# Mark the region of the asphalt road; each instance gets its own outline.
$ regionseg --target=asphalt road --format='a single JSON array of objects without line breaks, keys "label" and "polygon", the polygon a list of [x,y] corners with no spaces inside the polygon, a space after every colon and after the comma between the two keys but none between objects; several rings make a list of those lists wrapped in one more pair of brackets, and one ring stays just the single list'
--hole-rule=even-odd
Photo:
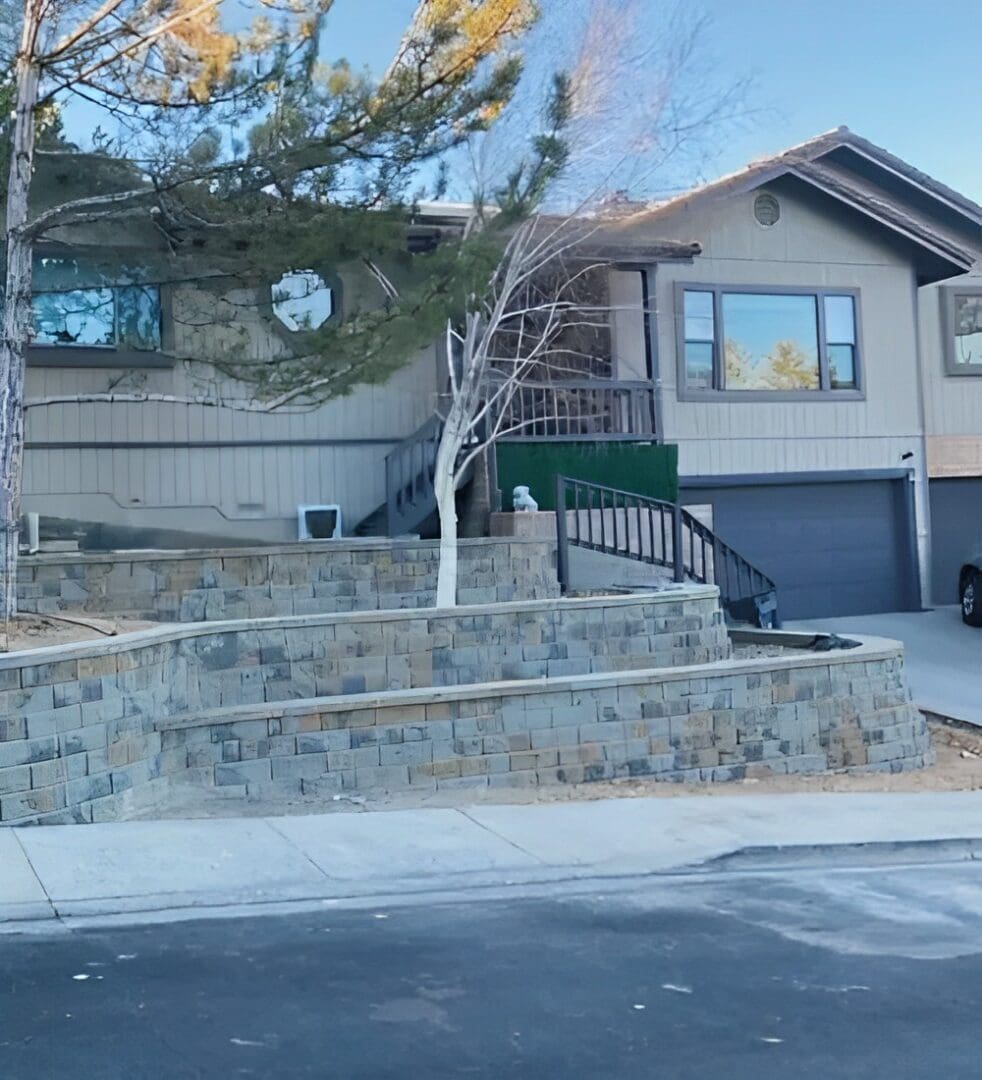
[{"label": "asphalt road", "polygon": [[63,932],[56,936],[0,937],[0,1074],[5,1080],[206,1078],[427,1078],[432,1077],[629,1078],[849,1078],[978,1077],[982,974],[982,869],[973,863],[888,870],[834,869],[821,858],[813,867],[785,873],[719,874],[694,880],[663,879],[588,895],[492,902],[472,900],[435,907],[393,908]]}]

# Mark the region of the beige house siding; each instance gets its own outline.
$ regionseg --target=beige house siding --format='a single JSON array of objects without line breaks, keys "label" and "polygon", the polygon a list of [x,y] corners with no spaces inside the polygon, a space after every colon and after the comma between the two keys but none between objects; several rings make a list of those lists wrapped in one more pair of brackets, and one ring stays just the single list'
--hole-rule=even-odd
[{"label": "beige house siding", "polygon": [[[912,266],[896,246],[879,239],[873,230],[836,216],[831,207],[777,188],[782,205],[781,220],[768,230],[757,225],[752,214],[753,195],[734,196],[697,214],[685,214],[662,226],[678,237],[696,235],[704,238],[704,254],[690,266],[662,265],[657,272],[656,304],[665,440],[680,444],[680,473],[691,474],[901,467],[900,454],[919,451],[920,426]],[[679,401],[677,395],[676,282],[750,286],[851,288],[858,289],[864,400],[740,401]]]},{"label": "beige house siding", "polygon": [[934,477],[965,476],[982,476],[982,375],[947,375],[945,358],[947,326],[944,316],[945,293],[961,281],[974,288],[982,287],[982,277],[973,276],[921,288],[919,302],[922,366],[922,390],[929,450],[928,455],[929,474]]},{"label": "beige house siding", "polygon": [[[764,229],[753,218],[754,191],[683,211],[657,226],[660,235],[672,239],[700,239],[704,250],[691,266],[664,264],[657,268],[655,296],[664,440],[679,444],[679,471],[681,476],[741,475],[910,469],[913,475],[920,569],[926,589],[929,575],[929,519],[923,429],[920,413],[914,270],[911,258],[901,245],[851,211],[784,181],[768,188],[781,202],[781,218],[776,225]],[[864,400],[837,400],[826,397],[796,401],[680,401],[678,396],[676,284],[681,282],[720,285],[856,289],[859,295],[859,327]]]},{"label": "beige house siding", "polygon": [[[179,402],[53,404],[28,410],[24,509],[52,516],[144,528],[176,530],[226,537],[274,540],[296,538],[296,507],[303,503],[340,502],[346,527],[352,527],[384,502],[384,458],[391,448],[421,425],[434,408],[439,376],[434,345],[383,385],[359,387],[350,395],[307,410],[288,408],[268,414]],[[223,377],[206,364],[178,362],[173,368],[132,370],[72,367],[68,348],[64,367],[29,367],[27,393],[29,399],[110,391],[159,393],[182,398],[200,396],[247,399],[250,390]],[[222,356],[223,341],[245,342],[244,356],[259,357],[284,348],[283,338],[266,330],[242,294],[217,295],[184,289],[171,295],[177,317],[172,328],[177,355]],[[208,323],[208,305],[223,319],[222,309],[234,311],[229,323]],[[355,302],[346,289],[346,303]]]}]

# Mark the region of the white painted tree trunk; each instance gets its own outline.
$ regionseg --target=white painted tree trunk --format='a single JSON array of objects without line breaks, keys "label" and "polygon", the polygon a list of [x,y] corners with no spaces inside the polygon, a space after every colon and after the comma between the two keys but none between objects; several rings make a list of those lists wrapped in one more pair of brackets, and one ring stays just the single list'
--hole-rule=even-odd
[{"label": "white painted tree trunk", "polygon": [[32,242],[26,229],[34,158],[35,120],[39,74],[33,58],[40,20],[38,4],[26,4],[21,45],[15,68],[16,83],[15,110],[6,213],[6,265],[3,312],[0,324],[0,609],[5,625],[16,613],[16,582],[24,445],[24,407],[25,356],[32,329]]},{"label": "white painted tree trunk", "polygon": [[434,487],[440,527],[440,545],[436,605],[439,609],[457,605],[458,566],[458,521],[456,507],[456,465],[463,442],[460,409],[455,403],[451,408],[437,454]]}]

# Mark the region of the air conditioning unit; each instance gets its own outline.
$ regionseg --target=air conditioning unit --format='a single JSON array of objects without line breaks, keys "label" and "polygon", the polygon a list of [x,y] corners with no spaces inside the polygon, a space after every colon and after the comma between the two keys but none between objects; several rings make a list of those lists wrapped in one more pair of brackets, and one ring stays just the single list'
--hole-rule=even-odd
[{"label": "air conditioning unit", "polygon": [[298,540],[336,539],[342,537],[342,517],[340,504],[326,504],[322,505],[298,505]]}]

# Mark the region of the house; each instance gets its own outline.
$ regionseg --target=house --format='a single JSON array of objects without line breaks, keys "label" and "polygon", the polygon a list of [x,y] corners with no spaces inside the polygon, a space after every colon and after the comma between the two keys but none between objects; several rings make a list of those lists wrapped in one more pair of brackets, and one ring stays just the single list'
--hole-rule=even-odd
[{"label": "house", "polygon": [[[630,478],[633,491],[677,449],[678,494],[718,535],[777,582],[784,619],[916,608],[954,600],[961,552],[982,529],[982,208],[843,127],[658,204],[614,206],[601,222],[611,268],[607,275],[608,331],[595,344],[596,360],[576,377],[523,389],[516,407],[532,418],[553,415],[558,393],[595,427],[532,425],[498,457],[521,451],[523,468],[535,457],[588,441],[604,447],[601,471]],[[419,521],[391,516],[407,476],[413,483],[436,433],[431,418],[442,385],[440,346],[428,349],[384,385],[364,388],[314,410],[270,414],[214,407],[191,400],[202,393],[202,374],[171,361],[169,345],[194,355],[197,335],[216,333],[209,320],[197,319],[202,302],[239,309],[218,284],[201,282],[127,293],[133,285],[98,281],[70,289],[54,277],[42,290],[63,298],[42,300],[41,336],[29,363],[28,397],[58,402],[32,408],[28,413],[25,510],[88,524],[91,542],[181,544],[295,539],[299,504],[340,503],[347,532],[389,503],[390,517],[406,529]],[[290,281],[276,283],[280,325],[250,322],[244,332],[256,357],[288,345],[292,301],[329,319],[374,294],[370,275],[297,269]],[[112,315],[85,340],[64,321],[83,291],[86,303]],[[84,396],[113,388],[175,397],[175,402],[85,402]],[[424,207],[417,228],[438,231],[459,220],[457,207]]]},{"label": "house", "polygon": [[972,270],[982,250],[982,208],[843,127],[728,176],[622,218],[617,229],[630,235],[699,241],[701,252],[689,265],[659,264],[642,271],[654,311],[648,359],[659,394],[658,437],[678,446],[680,499],[702,509],[719,535],[777,581],[784,619],[919,608],[923,603],[955,601],[960,560],[982,528],[982,384],[971,376],[982,373],[982,279]]},{"label": "house", "polygon": [[[291,336],[308,320],[315,327],[364,305],[381,304],[385,292],[363,265],[298,270],[259,289],[245,287],[220,275],[180,278],[146,269],[147,252],[160,244],[160,237],[135,235],[130,227],[107,239],[105,231],[70,236],[71,245],[49,244],[35,252],[35,339],[28,353],[24,511],[39,513],[50,535],[80,536],[85,547],[179,547],[297,540],[299,505],[339,504],[346,532],[385,501],[385,455],[432,414],[438,388],[436,346],[427,349],[384,385],[363,386],[353,395],[315,408],[263,412],[249,407],[249,391],[204,363],[186,363],[180,358],[271,357],[289,352]],[[415,231],[426,239],[444,227],[446,214],[422,215]]]},{"label": "house", "polygon": [[[408,514],[393,514],[390,486],[404,462],[414,494],[421,454],[432,456],[434,430],[432,420],[447,375],[441,341],[434,342],[384,384],[359,386],[351,395],[318,406],[264,411],[250,400],[250,389],[221,374],[210,361],[227,354],[259,360],[289,353],[292,333],[385,302],[384,285],[358,261],[339,267],[300,268],[262,287],[249,287],[216,273],[176,279],[164,260],[151,258],[160,238],[127,230],[111,237],[92,229],[60,237],[36,250],[34,282],[35,338],[28,352],[24,511],[41,514],[43,535],[80,538],[84,548],[205,546],[281,542],[298,539],[298,507],[339,505],[343,531],[416,531],[434,507],[415,504]],[[585,412],[596,415],[603,440],[655,456],[654,385],[646,371],[630,369],[617,383],[610,378],[622,352],[636,354],[638,341],[609,332],[595,348],[601,364],[563,385],[566,396],[576,393]],[[422,204],[406,238],[411,248],[424,248],[462,226],[471,208],[462,205]],[[690,260],[698,246],[688,242],[643,244],[627,239],[631,258]],[[654,492],[675,496],[673,467],[670,488],[660,476]],[[540,390],[527,386],[530,404]]]}]

